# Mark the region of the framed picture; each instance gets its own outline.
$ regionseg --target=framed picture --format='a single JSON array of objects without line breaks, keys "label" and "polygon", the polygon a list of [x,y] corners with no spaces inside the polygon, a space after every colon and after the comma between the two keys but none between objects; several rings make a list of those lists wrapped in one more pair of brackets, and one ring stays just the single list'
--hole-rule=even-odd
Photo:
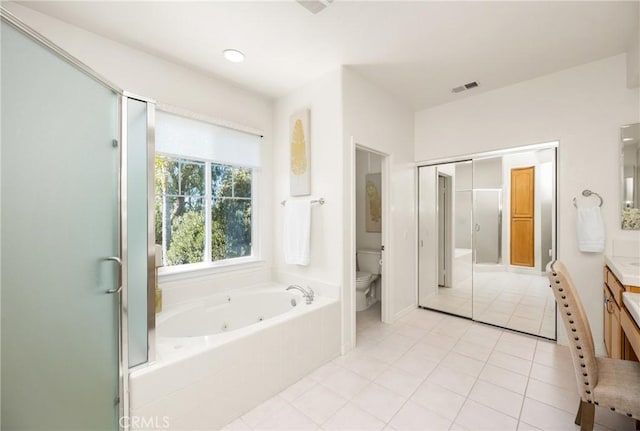
[{"label": "framed picture", "polygon": [[367,174],[365,178],[366,182],[365,187],[365,207],[366,221],[365,226],[366,232],[381,232],[381,219],[382,215],[381,206],[382,199],[381,192],[381,173],[375,173],[373,174]]},{"label": "framed picture", "polygon": [[310,158],[310,109],[303,109],[291,115],[290,120],[290,192],[291,196],[305,196],[311,194]]}]

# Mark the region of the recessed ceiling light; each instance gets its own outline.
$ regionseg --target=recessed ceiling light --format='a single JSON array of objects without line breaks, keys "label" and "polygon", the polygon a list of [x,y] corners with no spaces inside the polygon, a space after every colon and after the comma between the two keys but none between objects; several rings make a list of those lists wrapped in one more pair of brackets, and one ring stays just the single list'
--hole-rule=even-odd
[{"label": "recessed ceiling light", "polygon": [[223,51],[223,53],[224,57],[229,61],[236,63],[243,62],[245,58],[245,55],[241,52],[237,50],[233,49],[227,49]]}]

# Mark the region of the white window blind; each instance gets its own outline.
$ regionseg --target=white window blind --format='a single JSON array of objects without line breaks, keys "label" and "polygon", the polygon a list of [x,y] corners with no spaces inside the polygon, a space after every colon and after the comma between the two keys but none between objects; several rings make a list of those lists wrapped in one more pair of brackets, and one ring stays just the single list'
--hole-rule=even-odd
[{"label": "white window blind", "polygon": [[215,125],[205,122],[184,117],[156,110],[156,132],[155,143],[157,152],[181,156],[187,158],[206,160],[224,164],[246,167],[260,167],[260,137],[256,135]]}]

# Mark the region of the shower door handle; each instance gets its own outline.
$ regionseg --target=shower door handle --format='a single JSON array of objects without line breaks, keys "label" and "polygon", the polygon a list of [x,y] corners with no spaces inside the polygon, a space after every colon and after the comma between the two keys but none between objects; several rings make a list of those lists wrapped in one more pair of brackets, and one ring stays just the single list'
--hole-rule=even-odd
[{"label": "shower door handle", "polygon": [[480,230],[480,225],[476,223],[474,227],[474,230],[477,232],[481,231]]},{"label": "shower door handle", "polygon": [[109,256],[111,257],[107,257],[103,260],[108,261],[116,262],[118,265],[118,269],[117,286],[116,288],[107,290],[106,293],[109,294],[119,293],[122,289],[122,261],[119,257],[113,256]]}]

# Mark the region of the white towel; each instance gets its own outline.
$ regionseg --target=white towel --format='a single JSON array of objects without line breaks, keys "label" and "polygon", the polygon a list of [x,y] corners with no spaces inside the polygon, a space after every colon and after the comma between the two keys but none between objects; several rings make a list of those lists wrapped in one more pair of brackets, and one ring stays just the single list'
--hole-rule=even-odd
[{"label": "white towel", "polygon": [[310,233],[311,203],[307,200],[288,200],[285,205],[284,213],[283,246],[284,256],[286,264],[309,265]]},{"label": "white towel", "polygon": [[577,240],[579,250],[583,252],[603,252],[605,247],[605,241],[606,237],[605,230],[600,208],[596,206],[597,207],[577,208]]}]

